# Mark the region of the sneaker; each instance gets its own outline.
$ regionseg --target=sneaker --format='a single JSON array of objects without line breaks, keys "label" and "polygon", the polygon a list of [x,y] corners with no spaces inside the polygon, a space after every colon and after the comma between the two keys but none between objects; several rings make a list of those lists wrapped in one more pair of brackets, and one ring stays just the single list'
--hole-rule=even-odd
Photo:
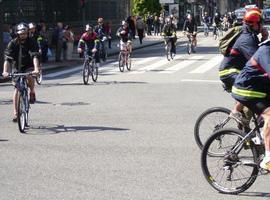
[{"label": "sneaker", "polygon": [[243,116],[241,112],[231,112],[230,115],[230,117],[237,121],[237,122],[241,124],[245,127],[249,127],[249,125],[250,121]]},{"label": "sneaker", "polygon": [[265,156],[263,160],[260,164],[260,166],[263,170],[264,169],[268,171],[270,171],[270,158],[268,157],[266,158]]},{"label": "sneaker", "polygon": [[35,93],[30,93],[30,101],[29,99],[30,104],[34,104],[36,102],[36,98]]},{"label": "sneaker", "polygon": [[14,117],[12,119],[13,122],[16,123],[18,122],[18,118],[15,114]]}]

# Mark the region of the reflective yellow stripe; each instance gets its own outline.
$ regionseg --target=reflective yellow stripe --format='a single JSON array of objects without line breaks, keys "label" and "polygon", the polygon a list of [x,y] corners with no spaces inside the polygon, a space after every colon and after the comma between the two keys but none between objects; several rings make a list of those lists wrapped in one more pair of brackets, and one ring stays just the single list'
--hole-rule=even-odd
[{"label": "reflective yellow stripe", "polygon": [[84,43],[86,42],[82,39],[81,39],[78,41]]},{"label": "reflective yellow stripe", "polygon": [[234,73],[240,73],[240,70],[239,70],[235,68],[230,68],[232,69],[227,69],[220,71],[219,70],[219,75],[220,77],[228,75]]},{"label": "reflective yellow stripe", "polygon": [[44,38],[41,37],[38,37],[37,40],[40,41]]},{"label": "reflective yellow stripe", "polygon": [[266,93],[258,92],[249,90],[239,89],[233,86],[232,89],[232,93],[236,94],[240,96],[246,97],[257,98],[264,98],[268,95]]}]

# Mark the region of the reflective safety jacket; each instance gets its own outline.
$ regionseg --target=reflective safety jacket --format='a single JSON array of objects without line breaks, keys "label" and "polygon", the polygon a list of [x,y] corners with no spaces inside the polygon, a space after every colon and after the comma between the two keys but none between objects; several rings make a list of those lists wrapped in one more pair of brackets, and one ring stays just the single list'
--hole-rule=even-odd
[{"label": "reflective safety jacket", "polygon": [[242,70],[246,63],[256,51],[258,48],[259,40],[256,34],[252,32],[249,26],[245,24],[243,26],[243,30],[241,34],[237,39],[232,48],[228,56],[224,56],[224,58],[219,68],[219,75],[221,80],[225,79],[229,76],[237,74]]},{"label": "reflective safety jacket", "polygon": [[253,99],[260,99],[269,98],[270,92],[270,39],[261,44],[259,48],[249,61],[247,63],[236,79],[234,85],[232,89],[232,93],[233,97],[239,100],[246,101]]}]

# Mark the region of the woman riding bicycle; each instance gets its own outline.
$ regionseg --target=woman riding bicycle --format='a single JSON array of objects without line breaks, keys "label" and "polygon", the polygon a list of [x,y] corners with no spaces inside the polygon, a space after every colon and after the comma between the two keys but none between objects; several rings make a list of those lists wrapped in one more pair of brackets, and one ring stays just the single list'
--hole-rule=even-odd
[{"label": "woman riding bicycle", "polygon": [[[192,37],[192,38],[191,42],[192,41],[194,48],[197,44],[197,38],[196,40],[197,31],[197,24],[194,18],[191,14],[188,14],[186,19],[184,23],[183,29],[184,33],[188,32],[187,36],[190,41],[190,37]],[[195,50],[193,47],[192,51],[195,52]]]},{"label": "woman riding bicycle", "polygon": [[120,50],[124,50],[126,47],[130,54],[132,51],[131,36],[131,32],[128,26],[128,23],[126,21],[122,21],[122,25],[121,26],[117,31],[116,35],[120,38]]},{"label": "woman riding bicycle", "polygon": [[87,24],[85,30],[86,31],[81,37],[79,41],[77,50],[80,54],[85,50],[86,50],[88,55],[91,56],[94,54],[97,66],[98,68],[100,65],[100,60],[98,51],[99,43],[99,39],[97,35],[93,30],[93,28],[91,25]]},{"label": "woman riding bicycle", "polygon": [[[11,40],[8,45],[5,52],[5,60],[3,70],[3,74],[2,72],[3,77],[8,77],[9,73],[8,72],[11,67],[13,62],[15,62],[15,67],[16,72],[21,73],[34,70],[32,73],[37,75],[39,72],[39,64],[38,55],[39,57],[38,48],[37,41],[36,41],[29,37],[28,25],[24,23],[21,23],[17,26],[16,31],[17,37]],[[36,99],[35,92],[35,86],[33,78],[30,75],[27,79],[28,85],[30,89],[30,103],[35,103]],[[17,110],[18,94],[18,90],[15,85],[15,89],[13,97],[14,113],[13,122],[17,122]]]}]

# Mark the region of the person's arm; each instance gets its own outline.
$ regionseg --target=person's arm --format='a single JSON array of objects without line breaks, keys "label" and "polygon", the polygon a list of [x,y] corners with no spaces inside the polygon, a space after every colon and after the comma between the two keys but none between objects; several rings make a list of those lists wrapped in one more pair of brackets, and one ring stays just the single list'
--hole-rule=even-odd
[{"label": "person's arm", "polygon": [[4,59],[5,59],[3,67],[3,71],[2,75],[5,77],[9,76],[8,75],[9,69],[10,71],[11,64],[14,60],[15,52],[15,46],[13,42],[14,41],[10,41],[4,53],[5,55]]},{"label": "person's arm", "polygon": [[86,44],[85,45],[84,35],[82,35],[78,43],[77,47],[77,51],[78,53],[82,53],[83,49],[84,48]]},{"label": "person's arm", "polygon": [[270,56],[268,56],[270,53],[270,48],[268,46],[264,45],[263,47],[262,45],[250,60],[251,64],[256,65],[256,64],[262,67],[266,72],[269,78],[270,78],[270,64],[269,66],[270,60]]},{"label": "person's arm", "polygon": [[257,50],[258,49],[258,45],[254,40],[253,38],[246,38],[244,41],[243,39],[240,41],[241,43],[238,48],[239,48],[240,51],[244,57],[248,60],[252,57]]}]

